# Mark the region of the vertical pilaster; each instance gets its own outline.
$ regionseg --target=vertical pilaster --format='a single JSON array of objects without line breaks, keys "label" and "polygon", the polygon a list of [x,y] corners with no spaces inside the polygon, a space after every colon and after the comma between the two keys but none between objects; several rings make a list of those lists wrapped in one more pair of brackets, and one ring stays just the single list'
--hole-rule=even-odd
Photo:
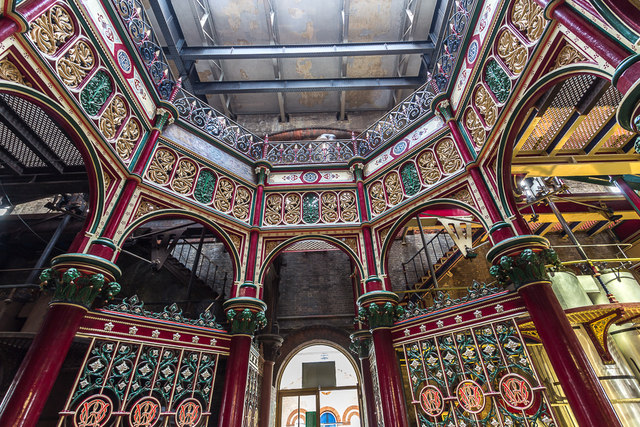
[{"label": "vertical pilaster", "polygon": [[375,403],[371,368],[370,363],[371,335],[370,331],[362,330],[354,333],[350,336],[352,343],[351,350],[358,355],[360,364],[362,382],[361,387],[363,398],[365,417],[361,417],[365,422],[365,426],[370,427],[377,427],[377,423],[375,411]]},{"label": "vertical pilaster", "polygon": [[528,235],[506,239],[495,245],[487,254],[487,258],[492,261],[491,273],[502,285],[513,285],[523,300],[564,390],[574,415],[581,426],[622,426],[584,351],[551,287],[551,283],[546,272],[546,265],[558,263],[556,255],[544,237]]},{"label": "vertical pilaster", "polygon": [[121,274],[117,266],[103,259],[84,254],[66,254],[54,258],[52,262],[53,267],[44,271],[40,277],[43,287],[54,291],[54,295],[42,327],[35,337],[13,380],[11,385],[0,406],[0,425],[16,427],[21,426],[35,426],[82,320],[88,309],[98,300],[108,300],[120,291],[120,286],[114,282]]},{"label": "vertical pilaster", "polygon": [[263,334],[258,336],[258,340],[262,344],[264,361],[263,368],[263,372],[261,388],[258,421],[258,427],[271,427],[270,418],[271,412],[272,390],[274,363],[279,354],[279,350],[283,342],[282,336],[271,334]]},{"label": "vertical pilaster", "polygon": [[391,329],[395,320],[402,314],[403,309],[397,305],[398,299],[396,293],[384,291],[373,291],[363,295],[357,300],[360,307],[359,314],[359,321],[368,323],[371,333],[376,362],[380,398],[382,406],[382,418],[385,426],[408,427],[408,421],[404,399],[404,395],[400,371],[393,344]]}]

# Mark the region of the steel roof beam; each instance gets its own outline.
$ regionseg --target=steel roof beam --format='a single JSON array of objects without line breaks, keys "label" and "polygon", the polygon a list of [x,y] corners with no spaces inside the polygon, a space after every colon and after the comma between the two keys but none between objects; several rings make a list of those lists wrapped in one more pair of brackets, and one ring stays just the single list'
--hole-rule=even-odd
[{"label": "steel roof beam", "polygon": [[54,152],[49,147],[22,119],[5,101],[0,100],[0,121],[12,132],[32,151],[45,163],[59,173],[63,173],[64,167],[62,162]]},{"label": "steel roof beam", "polygon": [[[398,42],[349,43],[328,45],[324,44],[292,45],[238,46],[218,46],[184,47],[178,52],[183,60],[208,60],[231,59],[257,59],[317,57],[364,56],[375,56],[409,54],[423,54],[432,52],[435,47],[432,41],[415,41],[407,42]],[[172,60],[175,55],[168,48],[166,53]]]},{"label": "steel roof beam", "polygon": [[262,80],[250,81],[236,81],[202,82],[194,84],[195,93],[199,95],[218,93],[261,93],[284,92],[330,91],[411,88],[416,88],[424,82],[418,77],[389,77],[385,78],[353,78],[331,79],[309,79],[266,81]]}]

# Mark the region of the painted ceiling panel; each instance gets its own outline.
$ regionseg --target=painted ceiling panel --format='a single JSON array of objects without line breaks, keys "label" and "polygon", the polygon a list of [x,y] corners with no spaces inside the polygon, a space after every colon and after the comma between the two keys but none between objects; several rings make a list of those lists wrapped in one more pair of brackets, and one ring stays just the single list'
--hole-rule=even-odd
[{"label": "painted ceiling panel", "polygon": [[[209,0],[209,6],[213,19],[213,23],[217,36],[218,43],[224,45],[254,45],[269,44],[270,40],[267,17],[269,16],[265,10],[265,2],[262,0]],[[184,0],[174,0],[174,8],[177,6],[185,4]]]},{"label": "painted ceiling panel", "polygon": [[221,61],[225,76],[225,80],[230,81],[264,80],[270,80],[274,79],[274,70],[272,62],[270,59],[253,59],[239,60],[232,59]]},{"label": "painted ceiling panel", "polygon": [[231,102],[231,111],[241,111],[245,114],[278,114],[278,109],[277,94],[273,93],[253,93],[249,94],[234,94],[230,96]]},{"label": "painted ceiling panel", "polygon": [[393,94],[393,90],[354,90],[346,93],[346,111],[363,110],[385,110],[389,107]]},{"label": "painted ceiling panel", "polygon": [[274,3],[279,41],[282,44],[327,43],[338,43],[342,42],[341,27],[341,20],[342,0],[280,0]]},{"label": "painted ceiling panel", "polygon": [[282,76],[286,79],[312,79],[335,78],[340,78],[341,57],[332,57],[330,58],[303,58],[281,59],[280,61]]},{"label": "painted ceiling panel", "polygon": [[339,100],[340,92],[320,91],[322,92],[289,92],[284,94],[285,98],[285,107],[287,111],[295,113],[308,112],[335,111],[335,112],[339,111]]},{"label": "painted ceiling panel", "polygon": [[347,60],[347,70],[346,77],[356,78],[357,77],[390,77],[394,76],[394,71],[396,67],[396,64],[399,59],[398,55],[390,56],[367,56],[349,57]]},{"label": "painted ceiling panel", "polygon": [[349,7],[348,42],[393,41],[399,41],[401,36],[404,11],[404,0],[350,0]]}]

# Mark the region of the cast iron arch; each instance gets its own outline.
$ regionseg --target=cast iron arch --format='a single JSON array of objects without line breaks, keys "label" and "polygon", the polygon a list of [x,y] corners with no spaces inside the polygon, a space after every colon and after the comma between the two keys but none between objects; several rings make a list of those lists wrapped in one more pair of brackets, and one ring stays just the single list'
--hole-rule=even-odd
[{"label": "cast iron arch", "polygon": [[475,208],[459,200],[455,199],[441,198],[443,199],[433,199],[415,206],[406,212],[399,218],[394,223],[387,234],[381,248],[380,261],[380,266],[383,270],[382,274],[386,274],[388,270],[388,255],[395,236],[398,231],[402,226],[421,212],[430,207],[452,206],[468,212],[477,218],[488,233],[490,226],[483,217],[481,213]]},{"label": "cast iron arch", "polygon": [[80,154],[86,169],[89,186],[89,213],[82,228],[93,233],[97,228],[99,219],[104,207],[105,190],[103,185],[104,179],[100,157],[91,140],[81,128],[76,119],[67,112],[66,108],[51,98],[35,89],[8,81],[0,81],[0,93],[18,97],[38,107],[48,114],[51,118],[63,131]]},{"label": "cast iron arch", "polygon": [[364,278],[364,269],[361,261],[355,252],[337,237],[318,234],[311,234],[309,235],[303,235],[290,238],[278,245],[275,249],[271,251],[263,261],[258,274],[257,283],[262,283],[268,267],[276,256],[289,246],[298,241],[311,240],[321,240],[331,244],[343,252],[347,254],[357,268],[360,278]]},{"label": "cast iron arch", "polygon": [[180,209],[163,209],[155,211],[140,218],[131,223],[123,232],[119,239],[113,242],[119,246],[138,228],[144,224],[153,220],[164,219],[190,219],[213,231],[216,236],[220,238],[230,256],[233,270],[233,276],[236,281],[241,280],[240,275],[240,256],[227,233],[224,229],[208,218],[196,213],[187,211]]},{"label": "cast iron arch", "polygon": [[549,73],[542,77],[526,91],[524,95],[514,108],[505,128],[510,130],[503,133],[499,143],[497,155],[497,171],[496,175],[497,185],[497,190],[502,206],[509,216],[516,215],[518,211],[515,205],[515,201],[512,195],[513,191],[511,179],[511,168],[513,152],[516,137],[526,117],[528,111],[538,99],[550,88],[572,77],[587,74],[611,81],[612,75],[593,65],[577,64],[567,66]]}]

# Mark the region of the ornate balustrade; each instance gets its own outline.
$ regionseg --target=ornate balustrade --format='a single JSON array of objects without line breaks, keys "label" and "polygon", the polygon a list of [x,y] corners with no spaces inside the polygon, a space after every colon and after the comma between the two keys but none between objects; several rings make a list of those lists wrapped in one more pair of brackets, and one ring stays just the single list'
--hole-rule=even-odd
[{"label": "ornate balustrade", "polygon": [[476,2],[472,0],[459,0],[453,4],[438,53],[433,74],[429,73],[425,84],[351,141],[346,140],[284,142],[272,145],[242,127],[195,96],[181,88],[176,89],[177,81],[172,75],[163,51],[156,38],[141,0],[113,0],[116,9],[143,61],[160,97],[166,100],[171,100],[178,110],[180,119],[251,160],[265,159],[276,165],[301,164],[345,163],[356,155],[366,157],[386,146],[388,142],[400,136],[431,112],[431,103],[435,95],[447,88],[471,18],[471,12]]}]

